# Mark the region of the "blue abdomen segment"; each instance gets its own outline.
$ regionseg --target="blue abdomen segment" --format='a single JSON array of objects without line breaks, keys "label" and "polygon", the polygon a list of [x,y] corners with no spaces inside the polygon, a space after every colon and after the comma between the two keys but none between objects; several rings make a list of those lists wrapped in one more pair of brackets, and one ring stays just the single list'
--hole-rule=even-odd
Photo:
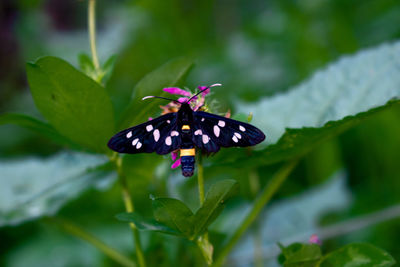
[{"label": "blue abdomen segment", "polygon": [[181,156],[181,163],[182,175],[186,177],[188,177],[192,176],[194,172],[195,158],[194,156]]}]

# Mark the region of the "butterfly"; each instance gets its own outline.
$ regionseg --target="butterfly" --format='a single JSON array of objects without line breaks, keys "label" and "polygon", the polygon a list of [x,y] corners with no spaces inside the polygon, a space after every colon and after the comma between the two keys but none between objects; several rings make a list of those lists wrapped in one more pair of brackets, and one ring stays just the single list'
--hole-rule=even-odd
[{"label": "butterfly", "polygon": [[179,104],[180,108],[177,112],[169,113],[133,127],[123,130],[112,137],[108,143],[108,147],[116,152],[132,154],[141,153],[149,153],[156,152],[157,154],[164,155],[179,149],[181,162],[182,175],[186,177],[192,176],[194,172],[196,148],[209,154],[218,152],[221,147],[244,147],[256,145],[265,139],[264,133],[259,129],[249,124],[210,113],[199,111],[193,111],[189,103],[192,99],[202,92],[210,88],[207,87],[186,101],[182,103],[172,99],[156,96],[150,96],[142,99],[153,98],[159,98],[173,101]]}]

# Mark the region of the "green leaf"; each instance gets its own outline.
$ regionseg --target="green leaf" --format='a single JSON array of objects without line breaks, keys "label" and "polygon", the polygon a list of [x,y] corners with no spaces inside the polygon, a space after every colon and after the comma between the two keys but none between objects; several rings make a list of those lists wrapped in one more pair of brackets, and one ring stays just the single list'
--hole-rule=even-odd
[{"label": "green leaf", "polygon": [[303,155],[307,153],[320,144],[356,125],[373,115],[388,109],[394,106],[400,105],[400,101],[392,101],[383,106],[360,113],[355,116],[349,116],[341,120],[328,122],[323,127],[317,128],[286,129],[285,134],[281,137],[277,143],[272,145],[261,151],[254,151],[253,156],[259,158],[258,164],[271,164],[286,160]]},{"label": "green leaf", "polygon": [[[164,159],[159,154],[154,153],[144,154],[127,154],[123,155],[122,160],[122,172],[126,177],[129,182],[129,186],[134,192],[135,198],[140,199],[149,199],[149,188],[154,187],[154,179],[158,176],[157,169],[158,167]],[[170,170],[165,169],[161,172],[166,172]],[[140,177],[140,179],[137,178]]]},{"label": "green leaf", "polygon": [[117,57],[116,55],[113,55],[109,57],[103,65],[102,67],[103,75],[101,78],[102,83],[105,84],[107,83],[111,76],[114,70],[115,64]]},{"label": "green leaf", "polygon": [[385,251],[370,244],[366,243],[354,243],[345,246],[324,256],[319,265],[317,266],[326,267],[346,266],[357,267],[367,267],[374,266],[385,267],[394,266],[395,262],[394,258],[390,254]]},{"label": "green leaf", "polygon": [[184,234],[175,229],[170,228],[166,225],[156,221],[144,218],[134,211],[133,213],[121,213],[116,215],[116,218],[121,221],[134,223],[139,230],[146,231],[150,231],[159,232],[172,235],[176,235],[180,236]]},{"label": "green leaf", "polygon": [[111,75],[115,65],[116,57],[115,55],[111,56],[103,65],[100,69],[96,69],[91,58],[87,54],[83,53],[79,54],[78,58],[79,66],[82,71],[83,72],[97,82],[101,84],[106,84]]},{"label": "green leaf", "polygon": [[191,237],[193,230],[193,226],[192,219],[193,213],[184,203],[177,199],[167,198],[158,198],[153,201],[153,210],[154,216],[157,221],[166,225],[171,228],[176,230],[180,232],[187,237]]},{"label": "green leaf", "polygon": [[235,113],[232,117],[232,119],[237,120],[239,121],[248,123],[248,119],[247,121],[249,115],[244,113]]},{"label": "green leaf", "polygon": [[[303,155],[320,143],[346,130],[372,115],[383,110],[399,104],[400,90],[400,42],[392,44],[386,44],[373,49],[362,51],[352,56],[345,57],[330,65],[325,69],[318,72],[305,82],[283,94],[264,99],[257,103],[239,106],[239,111],[246,114],[254,112],[253,124],[263,130],[266,135],[266,141],[259,147],[264,149],[259,151],[249,158],[244,152],[238,157],[230,157],[225,153],[219,154],[219,161],[228,162],[241,161],[245,163],[262,165],[274,163]],[[253,160],[257,157],[262,160]]]},{"label": "green leaf", "polygon": [[[105,259],[104,255],[96,248],[78,238],[74,238],[62,231],[50,220],[44,219],[39,225],[39,227],[35,227],[35,235],[30,238],[25,238],[22,246],[18,246],[5,256],[3,265],[8,267],[15,266],[45,267],[78,266],[101,266]],[[127,251],[132,248],[131,228],[123,227],[119,224],[110,224],[109,222],[99,221],[92,224],[87,228],[89,232],[113,248],[119,251]],[[15,228],[15,231],[19,232],[21,228]],[[73,257],[67,257],[64,255],[73,255]]]},{"label": "green leaf", "polygon": [[206,196],[205,200],[203,204],[194,216],[194,236],[199,235],[206,231],[208,227],[218,216],[222,211],[224,207],[227,200],[237,193],[239,188],[238,183],[234,180],[227,179],[216,183],[212,185]]},{"label": "green leaf", "polygon": [[72,144],[69,140],[59,134],[52,126],[33,117],[23,114],[18,114],[9,113],[5,114],[0,114],[0,125],[7,124],[12,124],[20,126],[29,129],[45,136],[49,138],[58,143],[65,144]]},{"label": "green leaf", "polygon": [[285,93],[264,99],[259,102],[240,106],[240,111],[246,114],[253,112],[254,116],[253,123],[266,132],[268,137],[266,141],[275,144],[284,133],[286,128],[321,127],[330,121],[338,121],[348,116],[352,116],[386,104],[390,100],[400,98],[400,42],[391,44],[385,44],[378,47],[362,51],[352,56],[346,56],[317,72],[309,79]]},{"label": "green leaf", "polygon": [[[85,242],[77,238],[73,238],[53,226],[43,224],[35,232],[35,237],[25,239],[24,244],[15,248],[5,257],[4,264],[6,266],[34,266],[38,267],[71,266],[81,266],[83,263],[87,266],[98,266],[104,257],[95,247],[91,247]],[[75,255],[72,257],[65,257],[65,255]],[[52,250],[52,254],[48,252]],[[120,239],[121,235],[118,236]]]},{"label": "green leaf", "polygon": [[148,74],[141,80],[137,84],[134,89],[132,98],[122,117],[119,128],[122,129],[146,121],[155,107],[159,106],[161,102],[155,100],[151,101],[142,102],[142,98],[149,95],[167,96],[167,93],[161,90],[166,87],[177,86],[186,77],[193,65],[192,59],[182,57],[184,58],[178,58],[170,61]]},{"label": "green leaf", "polygon": [[105,189],[110,187],[115,178],[115,174],[111,170],[107,157],[80,153],[67,153],[63,152],[46,159],[28,158],[14,160],[0,161],[0,201],[0,226],[9,225],[14,225],[46,215],[53,215],[66,203],[70,200],[75,198],[92,186],[101,189]]},{"label": "green leaf", "polygon": [[42,57],[34,63],[27,63],[27,72],[29,85],[36,105],[43,115],[60,134],[68,138],[74,142],[97,152],[105,152],[109,151],[106,145],[110,137],[115,134],[113,108],[109,97],[103,87],[85,75],[74,68],[68,63],[63,60],[53,57]]},{"label": "green leaf", "polygon": [[209,266],[212,265],[213,259],[213,254],[214,248],[208,238],[205,238],[204,234],[203,236],[200,236],[196,241],[197,244],[200,249],[201,252],[206,261]]},{"label": "green leaf", "polygon": [[280,246],[282,253],[279,258],[280,263],[283,263],[283,266],[288,267],[312,267],[316,266],[322,255],[321,250],[319,246],[315,244],[308,244],[294,243],[286,247]]},{"label": "green leaf", "polygon": [[95,71],[95,66],[94,68],[93,62],[89,55],[85,54],[86,53],[82,53],[78,55],[78,60],[79,66],[82,72],[84,72],[87,76],[92,77],[92,75]]}]

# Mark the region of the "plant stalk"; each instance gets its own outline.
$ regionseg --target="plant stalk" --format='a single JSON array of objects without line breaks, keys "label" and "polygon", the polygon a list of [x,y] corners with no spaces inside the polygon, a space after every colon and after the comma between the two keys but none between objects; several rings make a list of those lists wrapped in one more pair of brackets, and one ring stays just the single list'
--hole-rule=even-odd
[{"label": "plant stalk", "polygon": [[96,31],[95,12],[96,0],[88,0],[88,21],[89,35],[90,45],[92,57],[93,64],[96,70],[97,71],[100,67],[98,58],[97,54],[96,41]]},{"label": "plant stalk", "polygon": [[202,157],[201,153],[199,153],[198,160],[198,164],[197,169],[198,167],[198,178],[199,196],[200,206],[203,205],[205,198],[204,181],[204,174],[203,170]]},{"label": "plant stalk", "polygon": [[[116,152],[114,156],[111,160],[115,162],[120,183],[121,187],[123,201],[125,206],[125,210],[129,213],[134,212],[134,206],[131,195],[130,195],[128,186],[126,178],[122,171],[122,159]],[[141,246],[140,235],[138,230],[134,223],[129,223],[130,228],[132,229],[135,246],[136,254],[140,267],[146,267],[146,263],[142,247]]]},{"label": "plant stalk", "polygon": [[236,231],[227,243],[218,256],[215,262],[214,266],[221,266],[228,255],[246,231],[255,220],[262,210],[269,202],[280,187],[287,178],[296,165],[298,161],[294,160],[286,164],[273,176],[271,180],[266,186],[257,199],[256,199],[250,212]]},{"label": "plant stalk", "polygon": [[100,240],[77,225],[67,220],[53,217],[54,218],[48,217],[50,218],[45,218],[45,222],[48,222],[56,225],[66,232],[88,242],[101,251],[116,262],[123,266],[130,267],[136,267],[136,264],[128,258],[116,250],[110,247],[106,244]]},{"label": "plant stalk", "polygon": [[[197,244],[201,251],[203,256],[205,259],[208,265],[211,265],[213,260],[212,258],[213,252],[213,247],[211,243],[209,241],[208,232],[206,232],[198,238],[197,243]],[[198,155],[197,174],[198,178],[199,196],[200,207],[202,206],[205,200],[204,179],[204,171],[202,161],[202,156],[200,152]]]},{"label": "plant stalk", "polygon": [[263,267],[262,250],[262,226],[259,219],[254,222],[253,232],[254,246],[254,266],[257,267]]}]

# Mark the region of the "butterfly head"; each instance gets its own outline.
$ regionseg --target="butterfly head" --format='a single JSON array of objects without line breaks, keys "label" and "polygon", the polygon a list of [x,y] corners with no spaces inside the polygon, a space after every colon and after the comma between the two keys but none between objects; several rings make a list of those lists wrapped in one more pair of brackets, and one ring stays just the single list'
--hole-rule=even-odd
[{"label": "butterfly head", "polygon": [[178,112],[178,119],[182,124],[183,125],[187,124],[191,124],[193,120],[193,111],[189,103],[181,103],[181,106]]}]

